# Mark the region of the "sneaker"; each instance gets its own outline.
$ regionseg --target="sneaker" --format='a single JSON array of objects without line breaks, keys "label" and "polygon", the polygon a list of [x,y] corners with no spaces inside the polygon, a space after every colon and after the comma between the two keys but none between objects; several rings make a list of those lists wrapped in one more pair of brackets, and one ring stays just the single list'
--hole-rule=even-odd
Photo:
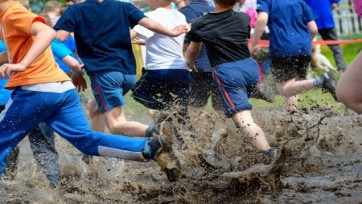
[{"label": "sneaker", "polygon": [[325,72],[321,77],[323,81],[321,87],[323,91],[328,92],[332,95],[335,100],[338,101],[337,96],[336,98],[335,83],[334,78],[331,72]]},{"label": "sneaker", "polygon": [[20,151],[18,147],[15,147],[12,152],[8,155],[7,160],[7,166],[4,172],[4,177],[9,180],[14,180],[17,174],[18,170],[18,161],[19,153]]},{"label": "sneaker", "polygon": [[272,159],[272,163],[274,163],[280,156],[280,151],[278,149],[274,149],[270,148],[272,149],[267,150],[265,154],[270,158]]},{"label": "sneaker", "polygon": [[148,142],[150,150],[145,153],[145,158],[150,158],[157,162],[161,169],[161,170],[165,172],[169,181],[173,182],[177,181],[180,175],[180,166],[176,156],[175,155],[172,147],[174,134],[173,127],[170,122],[162,122],[160,128],[160,134],[154,137]]}]

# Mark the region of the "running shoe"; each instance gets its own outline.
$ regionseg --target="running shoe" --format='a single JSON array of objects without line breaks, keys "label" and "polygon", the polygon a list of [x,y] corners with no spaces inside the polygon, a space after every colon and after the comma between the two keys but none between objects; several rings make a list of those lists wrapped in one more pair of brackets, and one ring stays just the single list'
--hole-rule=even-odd
[{"label": "running shoe", "polygon": [[336,96],[335,85],[335,81],[333,75],[332,76],[331,72],[325,72],[321,77],[323,81],[321,87],[324,92],[329,92],[333,97],[337,102],[338,100]]}]

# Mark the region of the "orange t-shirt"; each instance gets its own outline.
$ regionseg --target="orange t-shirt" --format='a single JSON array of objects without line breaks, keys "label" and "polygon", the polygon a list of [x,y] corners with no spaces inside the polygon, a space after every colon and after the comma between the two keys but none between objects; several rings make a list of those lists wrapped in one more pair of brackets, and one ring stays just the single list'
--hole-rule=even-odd
[{"label": "orange t-shirt", "polygon": [[[6,45],[8,57],[10,61],[9,63],[15,64],[20,63],[23,58],[34,42],[35,36],[30,35],[30,29],[33,22],[38,21],[43,22],[44,20],[35,14],[29,11],[18,2],[14,2],[0,14],[1,22],[1,26],[0,39],[4,41]],[[54,82],[69,81],[70,79],[58,66],[55,61],[50,46],[41,54],[41,55],[22,72],[13,72],[6,87],[11,89],[18,86],[38,84]]]}]

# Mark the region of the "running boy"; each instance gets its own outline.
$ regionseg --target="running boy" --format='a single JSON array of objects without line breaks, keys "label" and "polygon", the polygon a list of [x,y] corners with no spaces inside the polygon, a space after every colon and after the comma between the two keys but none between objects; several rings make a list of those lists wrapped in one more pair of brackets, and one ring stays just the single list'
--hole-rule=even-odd
[{"label": "running boy", "polygon": [[330,92],[335,100],[335,86],[331,74],[326,72],[321,76],[314,79],[302,80],[307,75],[307,69],[311,59],[311,43],[317,32],[317,27],[314,20],[314,16],[309,6],[302,0],[287,0],[283,1],[277,0],[257,0],[257,6],[258,16],[254,34],[252,37],[252,43],[251,52],[254,53],[256,49],[261,36],[267,23],[270,30],[270,45],[269,54],[271,61],[272,73],[276,81],[276,86],[279,93],[285,98],[287,110],[293,114],[297,109],[298,94],[318,87],[322,87],[322,89]]},{"label": "running boy", "polygon": [[[3,52],[0,55],[0,78],[9,77],[7,88],[14,89],[10,100],[0,115],[0,174],[2,174],[6,166],[6,157],[34,126],[43,121],[82,152],[89,155],[116,157],[126,159],[142,161],[149,159],[155,159],[163,169],[170,170],[167,177],[174,182],[176,178],[173,173],[178,172],[176,164],[172,165],[166,159],[173,156],[172,152],[170,135],[164,135],[148,138],[135,138],[119,135],[113,135],[95,132],[91,130],[81,106],[79,97],[75,88],[70,79],[56,64],[49,45],[56,36],[54,30],[45,24],[44,19],[30,12],[19,3],[12,0],[0,0],[1,35],[0,39],[5,41],[8,49],[7,53]],[[80,70],[72,70],[75,81],[80,88],[85,87],[78,79],[82,77]]]},{"label": "running boy", "polygon": [[208,56],[212,67],[213,79],[217,87],[218,92],[221,98],[226,112],[226,116],[232,117],[239,129],[246,134],[252,144],[275,161],[280,155],[276,149],[271,148],[262,129],[254,122],[250,111],[252,107],[248,100],[248,95],[251,89],[257,85],[259,75],[257,62],[251,58],[248,46],[248,39],[250,35],[250,19],[248,15],[244,13],[238,13],[232,10],[236,0],[215,0],[215,9],[213,13],[209,13],[193,21],[191,29],[188,35],[191,42],[186,52],[186,60],[190,68],[196,71],[195,62],[203,42],[206,46]]},{"label": "running boy", "polygon": [[[189,121],[189,117],[187,109],[191,78],[190,72],[183,55],[183,50],[184,34],[173,38],[153,32],[143,26],[137,25],[132,29],[132,38],[138,36],[145,41],[146,51],[146,61],[142,76],[133,89],[132,97],[141,104],[150,109],[161,110],[161,118],[170,114],[174,114],[180,125],[187,125]],[[169,29],[181,24],[187,24],[184,15],[178,11],[171,8],[171,0],[154,0],[146,2],[152,11],[146,13],[147,17]]]},{"label": "running boy", "polygon": [[[87,0],[87,1],[77,4],[68,7],[55,26],[57,33],[57,38],[62,41],[66,39],[72,31],[74,34],[78,53],[85,66],[87,73],[90,77],[91,85],[98,107],[99,111],[103,114],[103,118],[99,118],[99,112],[90,110],[90,116],[92,127],[96,126],[104,121],[111,132],[115,134],[122,134],[136,136],[151,136],[155,133],[153,126],[149,126],[135,121],[127,121],[122,106],[126,104],[124,96],[134,85],[136,78],[136,66],[131,43],[130,29],[139,24],[155,32],[161,33],[173,37],[175,37],[187,31],[186,25],[176,27],[171,31],[165,28],[159,24],[147,18],[141,11],[131,4],[114,0]],[[98,130],[102,131],[103,127],[97,127]],[[98,118],[102,120],[94,120]]]}]

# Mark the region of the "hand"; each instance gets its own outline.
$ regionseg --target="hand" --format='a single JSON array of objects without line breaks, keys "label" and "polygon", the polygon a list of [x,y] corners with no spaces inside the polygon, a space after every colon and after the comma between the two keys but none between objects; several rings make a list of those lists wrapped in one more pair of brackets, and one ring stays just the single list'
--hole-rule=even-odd
[{"label": "hand", "polygon": [[249,49],[251,57],[252,56],[253,56],[257,49],[258,50],[259,49],[258,45],[254,45],[256,46],[251,46]]},{"label": "hand", "polygon": [[180,25],[178,26],[177,26],[171,30],[173,38],[174,37],[176,37],[182,34],[187,32],[188,31],[187,26],[188,25]]},{"label": "hand", "polygon": [[194,62],[187,62],[188,67],[191,68],[192,71],[194,72],[198,72],[197,68],[196,67]]},{"label": "hand", "polygon": [[19,72],[24,71],[27,67],[25,65],[21,64],[12,64],[7,63],[3,64],[0,68],[0,78],[7,78],[11,77],[13,71],[14,72]]},{"label": "hand", "polygon": [[132,40],[132,44],[143,45],[145,45],[145,40],[139,38],[135,38],[133,39]]},{"label": "hand", "polygon": [[72,77],[72,81],[75,86],[76,87],[78,92],[85,91],[87,89],[87,85],[86,81],[82,75],[81,72],[77,72],[79,73],[73,73]]},{"label": "hand", "polygon": [[339,4],[337,3],[332,3],[332,8],[333,10],[337,8],[338,8]]}]

